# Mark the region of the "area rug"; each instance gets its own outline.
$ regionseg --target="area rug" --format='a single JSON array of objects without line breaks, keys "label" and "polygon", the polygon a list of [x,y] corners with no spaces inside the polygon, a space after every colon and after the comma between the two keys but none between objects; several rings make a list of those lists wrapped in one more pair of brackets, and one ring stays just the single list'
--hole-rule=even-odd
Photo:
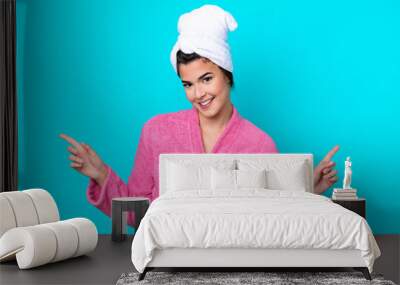
[{"label": "area rug", "polygon": [[384,280],[383,276],[379,274],[372,274],[372,281],[366,280],[361,272],[163,272],[149,271],[142,281],[138,281],[139,273],[123,273],[116,283],[117,285],[152,284],[162,285],[165,284],[179,285],[190,284],[211,284],[215,285],[220,284],[226,285],[243,284],[263,284],[272,285],[281,284],[285,285],[300,284],[326,284],[331,285],[364,284],[397,285],[393,282],[388,280]]}]

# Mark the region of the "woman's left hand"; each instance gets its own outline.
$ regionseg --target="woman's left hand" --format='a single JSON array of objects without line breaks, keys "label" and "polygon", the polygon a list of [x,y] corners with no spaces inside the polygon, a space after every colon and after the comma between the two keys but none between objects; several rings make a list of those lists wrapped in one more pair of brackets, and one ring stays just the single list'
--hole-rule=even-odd
[{"label": "woman's left hand", "polygon": [[324,192],[330,187],[338,180],[337,171],[333,169],[336,163],[331,160],[334,155],[339,149],[339,145],[337,145],[331,149],[321,162],[318,165],[314,170],[314,194],[321,194]]}]

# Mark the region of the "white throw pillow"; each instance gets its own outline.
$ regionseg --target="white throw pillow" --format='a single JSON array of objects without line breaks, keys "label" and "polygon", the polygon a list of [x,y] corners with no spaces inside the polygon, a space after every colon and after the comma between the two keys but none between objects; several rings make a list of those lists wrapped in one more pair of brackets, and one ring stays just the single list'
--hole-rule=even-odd
[{"label": "white throw pillow", "polygon": [[266,169],[256,170],[239,170],[219,169],[211,168],[211,186],[212,190],[217,190],[221,189],[228,190],[237,190],[243,188],[266,188],[267,184]]},{"label": "white throw pillow", "polygon": [[171,162],[168,165],[168,170],[167,189],[170,191],[180,191],[198,189],[205,189],[210,188],[209,177],[210,167],[204,167],[194,166],[188,167],[184,165]]},{"label": "white throw pillow", "polygon": [[220,169],[234,169],[236,161],[232,160],[198,161],[195,162],[190,160],[184,159],[186,160],[180,160],[168,161],[167,166],[167,180],[166,178],[167,191],[174,191],[197,190],[211,190],[211,168]]},{"label": "white throw pillow", "polygon": [[267,173],[267,188],[275,190],[283,190],[306,191],[307,186],[310,182],[308,181],[310,176],[309,172],[309,168],[306,160],[293,159],[283,160],[271,160],[253,159],[255,160],[247,159],[238,159],[238,166],[239,170],[257,170],[266,169]]},{"label": "white throw pillow", "polygon": [[259,170],[236,170],[237,180],[237,188],[267,188],[267,172],[264,168]]},{"label": "white throw pillow", "polygon": [[226,189],[232,190],[236,189],[236,170],[226,169],[217,169],[213,167],[212,169],[211,167],[211,190]]},{"label": "white throw pillow", "polygon": [[307,179],[307,175],[306,168],[303,166],[299,165],[295,168],[291,169],[287,169],[283,172],[275,169],[267,172],[268,188],[276,190],[283,190],[306,191]]}]

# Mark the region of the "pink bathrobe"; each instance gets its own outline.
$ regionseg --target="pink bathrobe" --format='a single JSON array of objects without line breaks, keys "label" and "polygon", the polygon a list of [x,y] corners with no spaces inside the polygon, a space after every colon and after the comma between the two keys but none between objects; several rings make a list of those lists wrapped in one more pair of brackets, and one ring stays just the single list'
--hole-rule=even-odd
[{"label": "pink bathrobe", "polygon": [[[157,115],[145,123],[142,130],[132,170],[127,184],[106,164],[108,175],[102,188],[91,178],[87,190],[87,195],[89,202],[111,217],[111,199],[116,197],[131,196],[147,197],[152,201],[159,196],[159,154],[164,153],[206,153],[202,142],[198,111],[194,108],[172,113]],[[278,153],[277,148],[271,137],[247,120],[241,117],[233,105],[233,113],[227,125],[212,149],[210,153]],[[128,223],[133,224],[132,218],[129,214]]]}]

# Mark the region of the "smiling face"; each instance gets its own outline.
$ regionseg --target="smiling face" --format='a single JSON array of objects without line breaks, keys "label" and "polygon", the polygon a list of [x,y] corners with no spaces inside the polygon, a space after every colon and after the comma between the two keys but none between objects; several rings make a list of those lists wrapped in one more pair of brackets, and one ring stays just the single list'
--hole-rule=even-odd
[{"label": "smiling face", "polygon": [[186,64],[179,64],[179,74],[184,87],[187,98],[198,111],[200,116],[211,119],[211,118],[215,118],[230,107],[231,103],[230,98],[230,87],[228,78],[218,66],[209,60],[204,58],[198,58]]}]

